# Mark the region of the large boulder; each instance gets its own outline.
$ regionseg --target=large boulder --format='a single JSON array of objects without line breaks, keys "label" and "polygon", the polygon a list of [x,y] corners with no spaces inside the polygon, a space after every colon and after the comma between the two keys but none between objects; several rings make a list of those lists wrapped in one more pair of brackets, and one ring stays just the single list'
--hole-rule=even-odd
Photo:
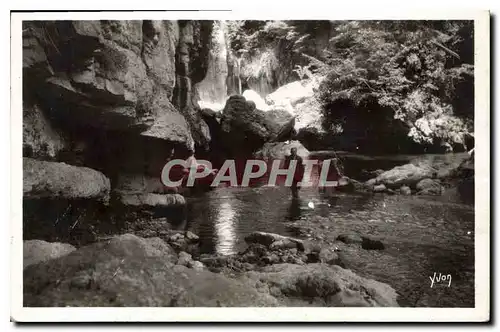
[{"label": "large boulder", "polygon": [[406,186],[401,186],[400,191],[401,194],[404,195],[411,195],[412,192],[410,187]]},{"label": "large boulder", "polygon": [[288,115],[272,113],[268,114],[256,108],[254,103],[246,100],[243,96],[233,95],[228,99],[222,112],[221,127],[224,142],[232,148],[240,152],[253,152],[262,146],[264,143],[276,138],[281,131],[281,129],[292,121],[293,117]]},{"label": "large boulder", "polygon": [[470,158],[468,153],[464,152],[464,153],[433,154],[418,156],[416,158],[412,159],[411,163],[419,167],[430,167],[436,171],[436,178],[441,179],[446,178],[454,175],[459,168]]},{"label": "large boulder", "polygon": [[411,187],[415,187],[418,182],[425,178],[431,178],[435,175],[436,171],[432,168],[426,165],[418,166],[411,164],[405,164],[405,165],[394,167],[394,168],[383,173],[376,177],[375,184],[384,184],[388,188],[392,188],[396,189],[401,187],[402,185],[406,185]]},{"label": "large boulder", "polygon": [[166,243],[158,238],[144,239],[126,234],[108,240],[83,247],[65,256],[32,266],[28,266],[24,271],[23,304],[28,307],[67,306],[97,307],[108,306],[128,306],[132,307],[145,306],[149,307],[154,306],[162,307],[177,306],[183,307],[192,306],[208,307],[227,306],[275,306],[279,303],[274,297],[258,291],[246,282],[235,280],[207,271],[201,271],[181,266],[174,266],[178,258]]},{"label": "large boulder", "polygon": [[245,237],[245,241],[249,244],[258,244],[263,245],[269,248],[273,248],[273,243],[276,249],[285,247],[287,244],[292,243],[294,247],[304,252],[304,242],[301,240],[288,237],[277,234],[264,232],[260,232],[256,231],[251,233]]},{"label": "large boulder", "polygon": [[349,270],[344,269],[340,266],[323,264],[300,265],[290,264],[277,264],[264,267],[261,272],[248,272],[247,277],[267,286],[270,293],[281,301],[285,305],[307,306],[360,307],[398,307],[396,291],[388,285],[374,280],[361,277]]},{"label": "large boulder", "polygon": [[417,194],[422,195],[441,195],[443,191],[443,187],[439,181],[438,180],[428,179],[424,179],[420,181],[419,181],[416,186]]},{"label": "large boulder", "polygon": [[286,156],[290,155],[290,150],[296,147],[298,156],[302,157],[303,159],[307,159],[309,155],[309,151],[298,141],[291,141],[289,142],[275,142],[265,143],[261,149],[254,154],[255,157],[267,160],[280,159],[285,159]]},{"label": "large boulder", "polygon": [[47,198],[84,199],[94,199],[106,202],[109,200],[110,186],[110,182],[108,178],[98,171],[85,167],[77,167],[62,163],[35,160],[30,158],[23,158],[23,194],[24,198]]},{"label": "large boulder", "polygon": [[27,240],[23,242],[23,268],[24,268],[30,265],[35,264],[57,258],[66,255],[77,249],[75,247],[69,244],[56,242],[48,242],[41,240]]}]

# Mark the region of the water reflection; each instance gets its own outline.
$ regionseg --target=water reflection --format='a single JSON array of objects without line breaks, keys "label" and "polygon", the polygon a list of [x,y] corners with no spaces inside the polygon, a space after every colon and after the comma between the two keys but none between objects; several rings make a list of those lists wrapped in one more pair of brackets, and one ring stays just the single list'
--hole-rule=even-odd
[{"label": "water reflection", "polygon": [[214,227],[215,227],[216,244],[215,245],[216,252],[226,255],[236,253],[236,245],[235,218],[236,214],[231,203],[231,199],[226,200],[219,205]]},{"label": "water reflection", "polygon": [[[289,188],[281,187],[260,187],[256,188],[219,188],[190,200],[190,211],[188,228],[200,236],[200,253],[232,254],[246,248],[245,236],[255,231],[269,232],[298,237],[294,224],[286,221],[306,220],[314,223],[316,217],[329,228],[323,235],[332,241],[337,234],[354,232],[381,238],[387,248],[382,251],[346,251],[345,255],[352,255],[350,268],[367,277],[391,284],[399,291],[406,292],[404,297],[412,299],[411,305],[415,305],[415,300],[409,292],[424,281],[426,288],[428,275],[436,271],[454,273],[454,281],[458,291],[451,290],[462,305],[474,304],[470,297],[473,293],[474,253],[474,207],[464,205],[438,202],[434,199],[415,196],[349,194],[332,191],[322,191],[315,188],[303,188],[298,198],[292,199]],[[430,292],[426,301],[434,301],[428,304],[453,304],[452,299],[445,303]],[[307,226],[307,222],[298,222],[298,227]]]},{"label": "water reflection", "polygon": [[287,219],[290,221],[295,221],[300,219],[302,214],[301,213],[301,202],[300,198],[294,197],[292,199],[289,207]]}]

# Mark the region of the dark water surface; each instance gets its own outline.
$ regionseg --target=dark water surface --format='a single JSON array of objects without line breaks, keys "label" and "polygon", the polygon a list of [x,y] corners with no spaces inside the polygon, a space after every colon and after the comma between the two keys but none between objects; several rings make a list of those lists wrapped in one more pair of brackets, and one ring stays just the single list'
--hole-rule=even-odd
[{"label": "dark water surface", "polygon": [[[289,188],[280,187],[232,188],[219,188],[190,199],[188,209],[188,228],[201,237],[201,253],[233,254],[245,248],[244,237],[253,231],[263,231],[294,236],[287,226],[294,221],[311,221],[311,227],[316,216],[327,218],[328,227],[324,241],[333,242],[335,235],[353,232],[379,237],[387,248],[380,251],[349,248],[342,252],[348,267],[360,275],[388,283],[401,294],[399,301],[402,306],[474,306],[474,208],[470,205],[442,202],[433,197],[345,194],[341,193],[325,194],[314,188],[302,188],[299,200],[292,200]],[[452,275],[451,287],[436,284],[430,288],[433,272]]]}]

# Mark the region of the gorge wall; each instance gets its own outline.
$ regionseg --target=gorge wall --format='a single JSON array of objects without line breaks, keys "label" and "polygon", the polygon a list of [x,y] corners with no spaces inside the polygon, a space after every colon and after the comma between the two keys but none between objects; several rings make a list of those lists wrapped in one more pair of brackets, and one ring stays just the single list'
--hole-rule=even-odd
[{"label": "gorge wall", "polygon": [[76,234],[89,223],[108,218],[105,206],[118,206],[128,209],[138,205],[147,205],[155,209],[183,204],[182,196],[166,192],[159,179],[163,165],[169,157],[183,157],[195,149],[206,149],[210,141],[210,133],[198,110],[195,86],[205,78],[208,66],[209,41],[213,25],[213,21],[35,21],[23,23],[23,156],[25,224],[35,224],[25,228],[25,237],[36,237],[39,230],[54,228],[52,224],[42,224],[49,221],[67,229],[66,234]]}]

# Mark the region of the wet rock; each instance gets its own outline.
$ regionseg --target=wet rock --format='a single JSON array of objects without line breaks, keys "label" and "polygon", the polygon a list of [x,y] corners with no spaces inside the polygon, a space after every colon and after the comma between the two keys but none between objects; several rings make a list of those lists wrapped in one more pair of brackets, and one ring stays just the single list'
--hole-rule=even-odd
[{"label": "wet rock", "polygon": [[[224,306],[275,306],[280,303],[269,294],[257,291],[248,280],[236,280],[204,270],[198,271],[182,266],[174,266],[172,261],[168,258],[168,246],[161,240],[156,242],[151,239],[143,239],[130,235],[122,235],[111,240],[94,244],[80,248],[67,255],[40,264],[28,266],[24,272],[23,304],[28,307],[67,306],[85,307],[122,306],[138,307],[193,306],[209,307]],[[74,288],[75,279],[80,279],[79,286]]]},{"label": "wet rock", "polygon": [[317,264],[298,265],[294,264],[278,264],[264,267],[261,272],[248,272],[247,276],[251,279],[268,285],[271,294],[279,299],[285,306],[293,302],[297,305],[334,306],[354,306],[365,307],[378,306],[397,307],[397,293],[393,288],[386,284],[369,279],[363,278],[350,271],[335,265]]},{"label": "wet rock", "polygon": [[150,193],[146,194],[125,194],[121,195],[120,200],[121,203],[127,206],[140,207],[166,207],[164,208],[173,207],[185,206],[186,202],[183,196],[178,194],[157,194]]},{"label": "wet rock", "polygon": [[387,189],[385,185],[383,184],[378,184],[373,187],[373,192],[378,193],[385,192]]},{"label": "wet rock", "polygon": [[309,152],[300,142],[296,141],[292,141],[288,142],[265,143],[263,147],[253,155],[256,158],[267,160],[285,159],[285,157],[290,155],[290,151],[293,147],[297,149],[297,155],[305,159],[309,156]]},{"label": "wet rock", "polygon": [[354,233],[349,233],[351,234],[342,234],[337,237],[336,240],[339,241],[343,242],[347,244],[361,244],[363,241],[362,237],[358,234]]},{"label": "wet rock", "polygon": [[269,255],[264,257],[263,260],[264,263],[267,264],[276,264],[280,262],[280,257],[276,254],[273,253]]},{"label": "wet rock", "polygon": [[255,270],[255,265],[248,263],[243,263],[243,269],[246,271],[250,271]]},{"label": "wet rock", "polygon": [[254,243],[263,245],[269,248],[274,242],[281,241],[289,241],[295,243],[295,245],[299,250],[304,251],[304,244],[302,240],[300,240],[280,235],[272,233],[260,232],[253,232],[245,237],[245,241],[250,244],[250,243]]},{"label": "wet rock", "polygon": [[188,241],[193,242],[198,242],[199,240],[199,236],[195,234],[190,231],[188,231],[185,233],[185,237]]},{"label": "wet rock", "polygon": [[324,248],[319,252],[318,257],[319,258],[318,262],[333,265],[338,265],[342,266],[342,263],[338,255],[334,250],[326,248]]},{"label": "wet rock", "polygon": [[417,183],[416,188],[417,190],[417,194],[422,195],[441,195],[443,191],[443,188],[439,181],[431,179],[424,179]]},{"label": "wet rock", "polygon": [[267,121],[263,112],[256,109],[242,96],[235,95],[230,97],[227,101],[223,111],[222,110],[221,127],[222,131],[227,140],[232,141],[237,146],[244,146],[243,142],[247,141],[247,143],[253,145],[248,147],[251,150],[255,150],[261,146],[271,138],[270,125]]},{"label": "wet rock", "polygon": [[192,260],[192,256],[189,254],[183,251],[181,251],[178,256],[178,258],[177,265],[188,266]]},{"label": "wet rock", "polygon": [[244,262],[252,263],[253,264],[258,263],[263,260],[263,259],[269,252],[269,250],[267,246],[257,243],[250,243],[248,247],[244,252],[239,255],[238,259]]},{"label": "wet rock", "polygon": [[372,178],[374,179],[371,179],[365,182],[364,185],[367,188],[371,190],[373,190],[373,189],[377,182],[376,178]]},{"label": "wet rock", "polygon": [[362,242],[361,244],[363,249],[370,250],[381,250],[385,249],[385,247],[383,243],[379,240],[371,237],[365,236],[362,237]]},{"label": "wet rock", "polygon": [[101,173],[90,168],[73,166],[63,163],[40,161],[29,158],[23,158],[23,194],[25,198],[58,198],[75,199],[82,198],[99,200],[105,202],[109,201],[110,186],[110,182],[108,178]]},{"label": "wet rock", "polygon": [[192,255],[199,255],[199,246],[197,241],[190,241],[185,237],[184,232],[178,231],[170,231],[164,237],[168,244],[174,248],[178,252],[183,251]]},{"label": "wet rock", "polygon": [[[280,125],[280,129],[273,139],[272,137],[271,142],[281,142],[290,140],[296,137],[296,132],[295,128],[296,120],[295,116],[294,118],[285,117],[284,118],[277,120]],[[277,111],[271,111],[266,114],[268,118],[272,117],[274,120],[277,116]]]},{"label": "wet rock", "polygon": [[411,195],[412,191],[411,193],[411,188],[407,186],[401,186],[400,191],[401,194],[404,195]]},{"label": "wet rock", "polygon": [[383,184],[389,188],[400,188],[403,184],[411,187],[416,185],[420,181],[425,178],[432,178],[435,172],[435,170],[430,167],[424,165],[418,166],[411,164],[394,167],[394,168],[379,175],[376,179],[376,184]]},{"label": "wet rock", "polygon": [[375,178],[379,176],[383,173],[385,172],[385,171],[381,169],[378,169],[373,171],[368,171],[364,173],[370,178]]},{"label": "wet rock", "polygon": [[297,243],[289,239],[282,239],[284,240],[279,240],[272,243],[269,247],[271,250],[275,250],[292,249],[292,248],[295,249],[297,248]]},{"label": "wet rock", "polygon": [[146,211],[141,211],[136,213],[130,212],[131,218],[130,216],[131,221],[126,223],[125,231],[128,233],[134,234],[141,237],[160,237],[167,238],[171,232],[171,225],[168,220],[168,219],[164,217],[160,218],[152,218],[149,216],[141,217],[140,214],[144,214]]},{"label": "wet rock", "polygon": [[361,191],[365,191],[366,187],[360,182],[350,178],[346,176],[342,176],[338,181],[338,185],[335,189],[342,192],[352,192],[357,191],[357,192]]},{"label": "wet rock", "polygon": [[172,235],[168,238],[169,242],[177,242],[185,239],[185,236],[181,233],[176,233]]},{"label": "wet rock", "polygon": [[64,243],[52,242],[52,243],[41,240],[27,240],[23,242],[23,268],[36,263],[43,262],[66,255],[77,249],[75,247],[69,244]]},{"label": "wet rock", "polygon": [[319,252],[311,252],[306,255],[307,259],[306,262],[309,263],[320,263]]},{"label": "wet rock", "polygon": [[287,226],[288,230],[296,236],[301,237],[306,237],[310,235],[313,231],[313,228],[309,226],[306,226],[292,224]]},{"label": "wet rock", "polygon": [[200,271],[204,269],[206,267],[199,261],[189,261],[187,266],[195,270]]}]

